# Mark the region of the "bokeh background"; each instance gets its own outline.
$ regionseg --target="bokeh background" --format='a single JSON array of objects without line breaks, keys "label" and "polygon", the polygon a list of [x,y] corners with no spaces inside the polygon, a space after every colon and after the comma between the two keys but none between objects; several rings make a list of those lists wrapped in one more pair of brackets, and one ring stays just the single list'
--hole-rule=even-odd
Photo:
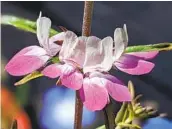
[{"label": "bokeh background", "polygon": [[[15,87],[14,83],[23,77],[12,77],[3,71],[3,64],[6,64],[9,59],[16,53],[23,48],[30,45],[36,45],[38,42],[35,34],[21,31],[9,26],[1,26],[1,32],[2,58],[1,62],[2,66],[2,86],[6,88],[16,96],[16,101],[20,104],[24,111],[28,114],[32,124],[33,129],[73,129],[74,97],[74,91],[65,88],[61,86],[55,86],[55,80],[44,77],[34,80],[20,87]],[[102,38],[106,36],[113,36],[114,29],[117,27],[122,27],[125,22],[127,25],[129,37],[129,45],[134,45],[151,44],[165,42],[172,42],[172,2],[105,2],[95,2],[92,23],[92,34]],[[158,109],[160,113],[167,113],[166,119],[152,119],[146,122],[147,126],[143,123],[145,129],[163,129],[167,127],[172,128],[172,103],[172,52],[161,52],[156,58],[152,60],[156,65],[152,72],[150,74],[141,76],[133,76],[117,71],[110,71],[115,75],[126,83],[130,80],[134,83],[138,95],[140,93],[144,95],[141,101],[143,105],[150,105]],[[82,21],[84,2],[40,2],[1,2],[1,14],[8,14],[22,17],[36,21],[40,11],[42,11],[43,15],[49,17],[52,21],[54,29],[59,29],[58,26],[63,26],[81,36]],[[90,112],[84,109],[84,117],[83,119],[84,129],[93,129],[98,126],[103,124],[103,112]],[[116,103],[115,108],[119,107]],[[157,124],[163,123],[161,126]]]}]

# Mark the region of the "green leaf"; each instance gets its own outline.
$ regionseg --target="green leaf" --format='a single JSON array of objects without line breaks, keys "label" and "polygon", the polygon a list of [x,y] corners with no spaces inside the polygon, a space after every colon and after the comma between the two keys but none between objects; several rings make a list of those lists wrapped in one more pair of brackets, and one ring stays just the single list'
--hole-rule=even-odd
[{"label": "green leaf", "polygon": [[43,74],[38,71],[36,71],[26,76],[22,79],[14,84],[17,85],[15,86],[25,84],[27,82],[33,79],[43,76]]},{"label": "green leaf", "polygon": [[172,43],[158,43],[160,44],[155,44],[145,45],[131,46],[127,47],[125,51],[126,53],[135,52],[141,52],[156,51],[168,51],[172,50]]},{"label": "green leaf", "polygon": [[[10,25],[15,27],[21,30],[23,30],[29,32],[36,33],[36,27],[37,29],[36,24],[36,23],[37,22],[26,19],[14,16],[6,15],[2,15],[1,18],[1,24],[6,25]],[[50,36],[52,36],[59,33],[60,32],[55,31],[57,30],[51,29],[50,32]]]},{"label": "green leaf", "polygon": [[106,129],[105,125],[102,125],[102,126],[95,128],[98,129]]},{"label": "green leaf", "polygon": [[124,102],[123,103],[120,109],[117,114],[115,120],[116,125],[117,124],[123,121],[123,118],[125,114],[127,109],[127,104],[129,103]]},{"label": "green leaf", "polygon": [[126,127],[130,128],[141,129],[141,127],[137,125],[132,124],[120,123],[117,125],[120,126],[124,128],[125,127],[126,129]]}]

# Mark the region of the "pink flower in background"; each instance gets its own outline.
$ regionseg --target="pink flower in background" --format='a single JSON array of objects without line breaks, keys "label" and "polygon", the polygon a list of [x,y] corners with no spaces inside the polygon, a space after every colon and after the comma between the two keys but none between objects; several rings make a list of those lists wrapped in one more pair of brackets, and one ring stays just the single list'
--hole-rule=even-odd
[{"label": "pink flower in background", "polygon": [[96,37],[92,36],[91,36],[87,38],[86,49],[85,61],[83,67],[83,71],[85,75],[85,77],[83,81],[83,86],[80,90],[81,97],[86,108],[92,111],[98,110],[102,110],[109,102],[109,94],[114,99],[121,102],[126,101],[131,101],[131,97],[128,88],[119,80],[115,77],[107,73],[111,68],[113,63],[113,50],[112,52],[113,46],[113,40],[111,37],[107,37],[103,39],[102,40]]},{"label": "pink flower in background", "polygon": [[155,65],[152,63],[146,60],[152,59],[159,53],[158,51],[146,52],[133,52],[125,54],[124,53],[125,50],[128,44],[128,37],[126,25],[124,25],[124,28],[117,28],[114,33],[114,37],[115,49],[113,55],[114,64],[113,65],[119,70],[132,75],[140,75],[149,73],[153,69]]},{"label": "pink flower in background", "polygon": [[79,37],[77,37],[77,35],[70,31],[66,31],[64,38],[64,39],[59,55],[60,63],[52,64],[46,67],[42,72],[45,76],[47,76],[51,78],[55,78],[60,77],[62,84],[63,85],[69,88],[76,90],[80,89],[82,86],[83,79],[83,75],[80,71],[83,65],[85,57],[85,46],[86,40],[87,38],[83,36]]},{"label": "pink flower in background", "polygon": [[45,65],[45,64],[49,59],[57,54],[60,50],[61,46],[58,45],[53,42],[58,41],[62,41],[64,38],[64,32],[58,34],[50,38],[49,37],[49,33],[51,25],[51,21],[49,18],[45,17],[41,17],[41,12],[40,15],[38,19],[37,20],[37,36],[40,46],[35,46],[35,45],[27,47],[18,52],[8,63],[5,68],[6,71],[10,74],[16,76],[20,76],[28,74],[36,70]]}]

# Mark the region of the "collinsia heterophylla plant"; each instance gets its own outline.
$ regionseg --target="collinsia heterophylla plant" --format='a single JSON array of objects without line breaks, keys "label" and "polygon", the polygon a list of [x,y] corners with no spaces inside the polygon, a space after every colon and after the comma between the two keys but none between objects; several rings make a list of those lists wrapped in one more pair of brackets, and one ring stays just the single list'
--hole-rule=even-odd
[{"label": "collinsia heterophylla plant", "polygon": [[[107,104],[110,103],[110,99],[109,95],[115,100],[121,102],[128,102],[132,101],[132,97],[129,90],[122,81],[117,78],[109,73],[112,68],[133,75],[140,75],[149,73],[153,69],[155,65],[147,60],[154,58],[158,54],[160,49],[152,47],[152,51],[148,51],[143,49],[135,49],[136,51],[131,52],[127,53],[126,51],[128,44],[128,39],[127,28],[125,24],[123,28],[116,28],[114,32],[114,36],[113,38],[109,36],[101,39],[95,36],[77,36],[74,32],[70,31],[61,32],[49,37],[50,32],[51,28],[51,20],[46,17],[42,17],[41,12],[39,16],[36,23],[36,32],[38,41],[41,46],[35,46],[37,45],[27,47],[18,52],[8,63],[5,68],[8,73],[14,76],[21,76],[31,74],[35,71],[40,71],[42,75],[46,76],[50,78],[58,78],[63,85],[74,90],[79,90],[80,96],[83,103],[86,108],[92,111],[100,110],[104,109]],[[57,62],[49,65],[49,63],[53,57],[60,58]]]}]

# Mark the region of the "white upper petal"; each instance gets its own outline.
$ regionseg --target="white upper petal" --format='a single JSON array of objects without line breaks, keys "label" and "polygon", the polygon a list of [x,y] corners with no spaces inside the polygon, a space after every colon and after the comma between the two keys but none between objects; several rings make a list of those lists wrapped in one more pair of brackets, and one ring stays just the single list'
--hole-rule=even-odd
[{"label": "white upper petal", "polygon": [[84,65],[83,71],[84,69],[84,73],[95,71],[109,71],[111,69],[113,60],[113,50],[112,52],[113,46],[113,39],[111,37],[107,37],[101,40],[98,38],[93,36],[89,36],[91,37],[88,37],[86,45],[86,53]]},{"label": "white upper petal", "polygon": [[46,17],[45,17],[40,16],[42,15],[41,11],[39,17],[37,20],[37,37],[39,41],[40,45],[46,49],[50,48],[49,47],[49,41],[48,43],[49,37],[49,33],[51,26],[51,20],[50,19]]},{"label": "white upper petal", "polygon": [[85,56],[85,45],[87,38],[88,37],[80,36],[82,37],[77,37],[77,35],[71,31],[67,31],[65,35],[65,37],[60,51],[59,56],[60,60],[67,61],[72,61],[77,64],[81,67],[82,67],[84,62]]},{"label": "white upper petal", "polygon": [[120,57],[123,53],[124,52],[126,47],[127,47],[128,43],[128,37],[126,25],[124,23],[124,27],[122,28],[116,28],[114,32],[114,40],[115,46],[114,57],[114,61],[120,58]]}]

